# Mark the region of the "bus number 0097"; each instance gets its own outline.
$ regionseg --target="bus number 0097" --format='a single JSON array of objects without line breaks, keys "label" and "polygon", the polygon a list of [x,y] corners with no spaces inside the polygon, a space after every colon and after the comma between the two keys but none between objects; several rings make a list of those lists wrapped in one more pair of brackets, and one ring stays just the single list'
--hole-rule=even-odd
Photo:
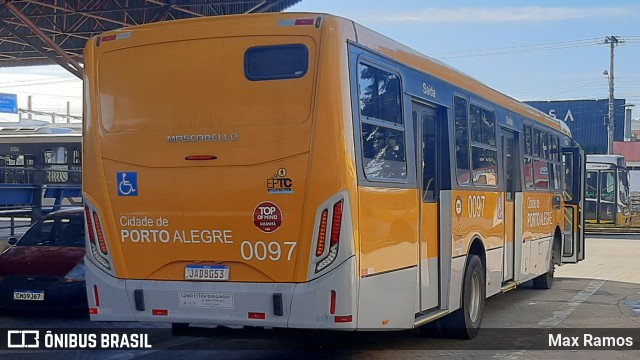
[{"label": "bus number 0097", "polygon": [[[241,255],[244,260],[249,261],[255,259],[261,261],[269,260],[273,261],[277,261],[283,258],[283,246],[278,242],[270,242],[266,243],[262,241],[253,242],[247,241],[243,241],[241,244]],[[298,243],[294,242],[284,242],[284,247],[289,247],[284,249],[284,252],[287,252],[286,257],[287,261],[291,261],[294,249]]]},{"label": "bus number 0097", "polygon": [[468,196],[468,213],[469,217],[474,218],[483,217],[484,208],[485,204],[485,195],[481,195],[477,196]]}]

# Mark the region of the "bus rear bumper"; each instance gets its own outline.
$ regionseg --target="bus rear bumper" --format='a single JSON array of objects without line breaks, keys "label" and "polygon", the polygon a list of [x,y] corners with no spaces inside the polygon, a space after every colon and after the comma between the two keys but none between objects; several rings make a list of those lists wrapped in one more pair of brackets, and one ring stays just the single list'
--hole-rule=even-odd
[{"label": "bus rear bumper", "polygon": [[[91,321],[131,321],[160,322],[289,328],[326,329],[355,329],[357,325],[356,301],[357,285],[355,257],[351,257],[341,265],[325,275],[306,283],[242,283],[220,282],[191,282],[144,280],[123,280],[107,275],[89,261],[85,261],[87,289]],[[96,302],[96,287],[99,300]]]}]

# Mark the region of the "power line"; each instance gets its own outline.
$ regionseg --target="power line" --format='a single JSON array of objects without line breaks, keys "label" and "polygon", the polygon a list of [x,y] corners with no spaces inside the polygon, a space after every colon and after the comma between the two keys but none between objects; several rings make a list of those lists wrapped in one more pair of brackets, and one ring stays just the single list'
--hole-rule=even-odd
[{"label": "power line", "polygon": [[[588,83],[571,89],[558,93],[545,97],[547,98],[551,98],[567,93],[572,92],[579,89],[598,83],[600,81],[595,81]],[[534,100],[537,101],[542,101],[546,99],[540,99],[538,100]]]},{"label": "power line", "polygon": [[458,52],[437,53],[430,55],[441,59],[463,58],[470,57],[483,56],[502,55],[519,53],[556,50],[563,50],[578,47],[592,46],[600,44],[602,40],[594,38],[595,39],[587,39],[566,41],[540,44],[515,46],[511,47],[496,48],[482,49]]}]

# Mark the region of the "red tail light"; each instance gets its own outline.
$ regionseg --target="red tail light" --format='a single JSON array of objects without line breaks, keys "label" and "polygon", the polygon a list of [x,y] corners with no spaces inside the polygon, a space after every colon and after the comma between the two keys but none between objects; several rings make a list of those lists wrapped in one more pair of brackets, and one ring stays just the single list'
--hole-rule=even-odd
[{"label": "red tail light", "polygon": [[106,243],[99,218],[96,212],[92,212],[93,217],[93,221],[94,219],[97,234],[99,246],[102,253],[106,255],[108,254],[107,249]]},{"label": "red tail light", "polygon": [[337,295],[335,290],[331,290],[330,295],[330,314],[335,314],[336,306],[336,301]]},{"label": "red tail light", "polygon": [[93,286],[94,294],[94,298],[96,307],[99,307],[100,305],[100,300],[97,285],[94,284]]},{"label": "red tail light", "polygon": [[185,157],[185,160],[216,160],[217,158],[217,156],[213,155],[191,155]]},{"label": "red tail light", "polygon": [[[323,258],[317,262],[315,272],[318,273],[326,268],[336,260],[338,256],[338,251],[340,236],[341,226],[343,211],[343,200],[340,200],[334,204],[332,210],[332,218],[330,238],[329,249],[328,254]],[[318,237],[318,243],[316,249],[316,257],[320,257],[324,252],[326,244],[326,233],[328,212],[326,208],[321,214],[320,229]]]},{"label": "red tail light", "polygon": [[95,244],[95,236],[94,234],[92,221],[89,208],[85,204],[85,216],[87,224],[89,236],[90,241]]},{"label": "red tail light", "polygon": [[340,235],[343,207],[343,201],[341,200],[333,205],[333,210],[332,229],[331,234],[330,247],[338,243]]},{"label": "red tail light", "polygon": [[341,323],[352,322],[352,315],[347,315],[349,316],[335,316],[334,320],[335,320],[336,323]]},{"label": "red tail light", "polygon": [[93,260],[103,268],[109,271],[113,271],[108,256],[108,247],[106,243],[106,237],[97,210],[86,199],[84,208],[89,239],[89,245],[87,248],[87,252]]},{"label": "red tail light", "polygon": [[249,312],[248,314],[248,318],[251,319],[257,319],[262,320],[266,319],[266,314],[262,312]]},{"label": "red tail light", "polygon": [[297,26],[302,25],[313,25],[315,21],[315,19],[296,19],[295,21],[295,25]]},{"label": "red tail light", "polygon": [[319,230],[318,241],[316,251],[316,256],[320,256],[324,253],[325,247],[327,227],[328,213],[328,209],[324,209],[321,215],[321,218]]}]

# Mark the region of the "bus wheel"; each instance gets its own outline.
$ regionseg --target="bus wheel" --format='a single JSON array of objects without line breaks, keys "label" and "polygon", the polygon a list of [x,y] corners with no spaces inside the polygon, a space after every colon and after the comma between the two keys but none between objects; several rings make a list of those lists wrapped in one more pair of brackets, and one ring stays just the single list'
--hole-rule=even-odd
[{"label": "bus wheel", "polygon": [[549,289],[552,287],[555,269],[556,257],[558,252],[557,246],[555,241],[550,258],[549,268],[548,272],[537,277],[532,280],[533,287],[537,289]]},{"label": "bus wheel", "polygon": [[462,307],[445,318],[445,333],[450,337],[462,339],[474,339],[478,333],[482,319],[484,305],[486,293],[485,278],[485,271],[482,263],[480,259],[477,255],[472,255],[469,259],[465,273],[463,285]]}]

